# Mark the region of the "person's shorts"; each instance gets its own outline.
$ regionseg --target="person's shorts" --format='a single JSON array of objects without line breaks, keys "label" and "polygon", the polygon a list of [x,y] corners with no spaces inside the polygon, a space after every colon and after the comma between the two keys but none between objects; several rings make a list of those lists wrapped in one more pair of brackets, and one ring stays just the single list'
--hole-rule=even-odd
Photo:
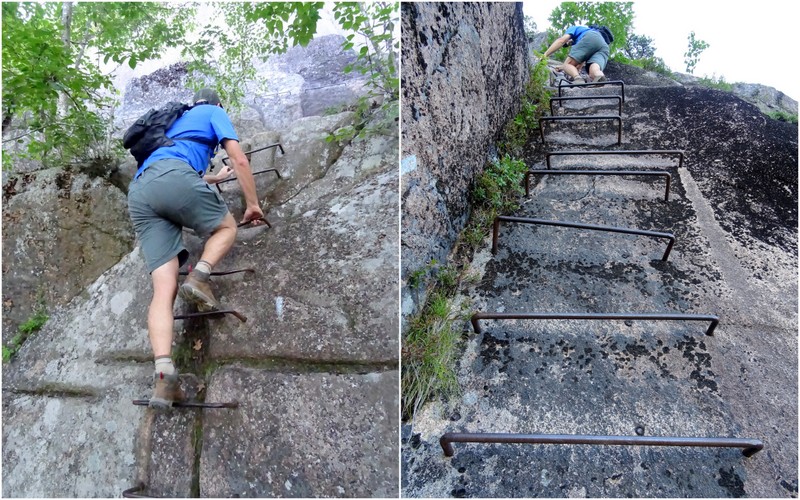
[{"label": "person's shorts", "polygon": [[569,56],[574,59],[579,63],[585,62],[587,71],[592,63],[597,63],[600,67],[601,71],[605,69],[609,56],[609,48],[602,36],[599,32],[590,29],[581,39],[578,43],[570,49]]},{"label": "person's shorts", "polygon": [[179,256],[179,265],[183,266],[188,258],[188,252],[183,244],[182,227],[189,227],[201,235],[209,234],[219,226],[228,212],[226,204],[214,187],[205,182],[191,166],[179,160],[167,159],[154,162],[138,178],[133,180],[129,186],[128,201],[129,214],[139,241],[150,273],[176,256]]}]

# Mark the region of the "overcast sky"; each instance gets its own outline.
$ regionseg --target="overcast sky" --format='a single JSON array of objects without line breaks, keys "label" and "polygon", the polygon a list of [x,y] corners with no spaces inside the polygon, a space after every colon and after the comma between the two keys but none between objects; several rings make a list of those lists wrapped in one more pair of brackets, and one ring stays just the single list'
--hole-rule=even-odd
[{"label": "overcast sky", "polygon": [[[693,76],[723,76],[726,82],[758,83],[776,88],[796,100],[800,100],[800,57],[795,53],[800,47],[797,42],[800,31],[798,24],[798,3],[781,0],[762,0],[758,2],[743,2],[699,0],[675,0],[669,1],[642,0],[634,2],[634,33],[652,38],[657,56],[662,58],[671,70],[686,73],[683,54],[687,51],[689,31],[695,31],[696,37],[709,43],[710,47],[701,53]],[[550,26],[548,19],[553,9],[562,2],[552,0],[530,0],[523,2],[525,14],[533,18],[540,32]]]}]

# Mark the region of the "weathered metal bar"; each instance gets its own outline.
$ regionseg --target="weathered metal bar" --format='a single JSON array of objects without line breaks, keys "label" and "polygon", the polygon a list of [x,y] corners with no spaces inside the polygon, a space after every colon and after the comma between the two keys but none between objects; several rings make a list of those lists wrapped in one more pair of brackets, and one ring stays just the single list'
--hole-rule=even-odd
[{"label": "weathered metal bar", "polygon": [[508,216],[497,216],[494,221],[493,230],[492,253],[496,255],[498,244],[500,222],[509,222],[575,228],[644,236],[668,239],[669,243],[661,260],[666,262],[676,240],[675,236],[671,233],[667,233],[610,226],[604,226],[589,224],[539,219]]},{"label": "weathered metal bar", "polygon": [[555,115],[553,105],[554,101],[558,101],[559,103],[564,101],[581,100],[607,100],[616,99],[618,102],[618,111],[621,116],[622,110],[623,101],[621,96],[617,95],[600,95],[596,96],[580,96],[558,97],[550,97],[550,109],[551,115]]},{"label": "weathered metal bar", "polygon": [[[213,271],[209,274],[212,276],[218,276],[227,275],[244,272],[255,273],[255,269],[248,268],[244,269],[227,271]],[[179,275],[185,276],[189,274],[190,271],[179,271]]]},{"label": "weathered metal bar", "polygon": [[602,170],[559,170],[536,169],[526,172],[524,181],[526,197],[530,195],[529,190],[530,188],[529,183],[531,174],[567,175],[604,175],[619,176],[626,175],[653,176],[664,177],[666,181],[665,202],[669,202],[669,196],[671,181],[671,173],[664,171],[624,171]]},{"label": "weathered metal bar", "polygon": [[[207,408],[211,409],[222,408],[238,408],[239,404],[238,401],[234,401],[225,403],[212,403],[192,401],[174,401],[172,404],[173,407],[190,408]],[[149,399],[141,399],[137,400],[133,400],[133,404],[139,406],[149,406]]]},{"label": "weathered metal bar", "polygon": [[477,433],[446,433],[439,439],[445,456],[449,457],[453,456],[455,451],[452,443],[508,443],[531,444],[561,444],[574,445],[578,444],[601,445],[660,446],[703,447],[721,447],[742,448],[743,456],[750,457],[765,447],[763,441],[756,439],[734,438],[694,437],[627,436],[574,435],[552,434]]},{"label": "weathered metal bar", "polygon": [[710,325],[706,331],[706,336],[712,336],[719,322],[719,318],[715,315],[680,314],[670,313],[485,313],[477,312],[471,318],[471,323],[476,334],[482,333],[479,322],[481,320],[507,320],[511,319],[534,320],[603,320],[607,321],[618,320],[677,321],[710,321]]},{"label": "weathered metal bar", "polygon": [[[250,155],[253,153],[257,152],[271,148],[277,147],[282,155],[286,154],[280,143],[276,143],[270,145],[255,149],[244,152],[245,155]],[[227,165],[228,163],[229,157],[227,157],[222,159],[223,164]],[[277,175],[280,177],[280,174]]]},{"label": "weathered metal bar", "polygon": [[558,87],[558,97],[562,97],[562,88],[589,87],[612,86],[620,86],[623,102],[625,98],[625,86],[624,81],[620,80],[616,80],[601,82],[589,82],[581,84],[580,83],[576,84],[568,82],[568,85],[564,86],[564,80],[560,80]]},{"label": "weathered metal bar", "polygon": [[142,483],[137,484],[137,485],[122,492],[122,498],[154,498],[147,495],[142,494],[138,493],[145,489],[145,485]]},{"label": "weathered metal bar", "polygon": [[684,152],[680,150],[600,150],[589,150],[585,151],[575,150],[566,150],[562,151],[555,151],[546,153],[546,160],[547,168],[550,169],[551,165],[550,159],[552,156],[583,155],[665,155],[669,154],[674,155],[679,155],[679,163],[678,168],[683,167],[684,157]]},{"label": "weathered metal bar", "polygon": [[543,144],[545,143],[544,134],[544,123],[551,121],[558,121],[603,120],[616,120],[618,123],[618,134],[617,145],[621,145],[622,125],[622,120],[621,116],[613,115],[593,115],[591,116],[551,116],[543,117],[539,119],[540,136]]},{"label": "weathered metal bar", "polygon": [[234,316],[242,322],[247,322],[247,317],[240,313],[234,310],[225,309],[225,310],[209,311],[205,312],[187,313],[173,316],[175,320],[189,319],[192,318],[230,314]]},{"label": "weathered metal bar", "polygon": [[[265,216],[263,216],[253,220],[255,220],[263,220],[269,228],[272,228],[272,226]],[[250,224],[250,223],[254,221],[252,220],[250,221],[239,223],[238,222],[237,227],[242,227]]]},{"label": "weathered metal bar", "polygon": [[[255,172],[252,173],[253,176],[258,175],[265,173],[271,172],[275,172],[278,178],[282,178],[282,177],[279,171],[275,168],[270,168],[272,169],[266,169],[261,171]],[[231,177],[218,182],[217,185],[229,182],[231,182],[238,179],[238,177]]]}]

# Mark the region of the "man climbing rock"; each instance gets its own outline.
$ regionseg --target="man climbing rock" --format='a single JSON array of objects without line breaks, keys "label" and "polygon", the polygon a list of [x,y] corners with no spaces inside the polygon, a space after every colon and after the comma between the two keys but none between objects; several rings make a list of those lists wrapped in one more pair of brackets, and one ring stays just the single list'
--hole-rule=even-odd
[{"label": "man climbing rock", "polygon": [[[263,217],[249,163],[239,144],[238,137],[216,91],[205,88],[194,95],[194,105],[166,130],[166,136],[173,139],[174,144],[158,148],[142,163],[129,187],[128,201],[129,213],[153,282],[153,295],[148,314],[148,330],[155,361],[155,386],[149,407],[167,410],[174,401],[183,399],[176,369],[171,358],[173,327],[173,307],[178,287],[178,272],[188,259],[188,252],[182,241],[182,227],[189,227],[201,235],[210,235],[204,246],[201,258],[180,288],[181,298],[205,311],[218,309],[219,305],[210,288],[209,279],[212,269],[231,249],[237,233],[237,224],[220,195],[209,185],[219,182],[235,171],[245,197],[246,207],[242,221],[258,225]],[[226,168],[217,175],[204,174],[217,145],[222,145],[230,158],[233,169]]]},{"label": "man climbing rock", "polygon": [[[586,83],[580,75],[580,71],[584,64],[588,65],[589,82],[604,82],[606,78],[603,72],[608,61],[609,55],[609,42],[613,41],[613,37],[606,27],[599,27],[571,26],[564,35],[554,41],[544,54],[545,59],[564,46],[572,46],[563,65],[555,69],[562,69],[572,83]],[[601,30],[606,31],[604,35]]]}]

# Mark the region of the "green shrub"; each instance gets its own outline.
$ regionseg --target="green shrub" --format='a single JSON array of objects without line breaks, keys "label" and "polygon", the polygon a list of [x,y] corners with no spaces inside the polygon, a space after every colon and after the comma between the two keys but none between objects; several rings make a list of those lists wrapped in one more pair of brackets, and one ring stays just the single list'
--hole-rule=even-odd
[{"label": "green shrub", "polygon": [[545,87],[549,82],[549,70],[546,59],[540,58],[539,62],[531,69],[529,80],[521,97],[521,107],[519,112],[505,127],[503,149],[508,153],[519,155],[539,127],[539,119],[544,115],[549,103],[550,93]]},{"label": "green shrub", "polygon": [[711,77],[705,76],[699,79],[698,83],[703,86],[714,89],[729,92],[733,92],[733,84],[726,82],[723,76],[716,77],[713,73]]},{"label": "green shrub", "polygon": [[49,318],[43,307],[35,312],[31,317],[20,325],[18,333],[14,336],[8,344],[2,347],[2,356],[3,362],[8,362],[16,354],[27,339],[44,325]]},{"label": "green shrub", "polygon": [[767,113],[767,115],[773,119],[780,121],[796,124],[798,124],[798,114],[791,114],[787,112],[779,110],[780,111],[776,111]]}]

